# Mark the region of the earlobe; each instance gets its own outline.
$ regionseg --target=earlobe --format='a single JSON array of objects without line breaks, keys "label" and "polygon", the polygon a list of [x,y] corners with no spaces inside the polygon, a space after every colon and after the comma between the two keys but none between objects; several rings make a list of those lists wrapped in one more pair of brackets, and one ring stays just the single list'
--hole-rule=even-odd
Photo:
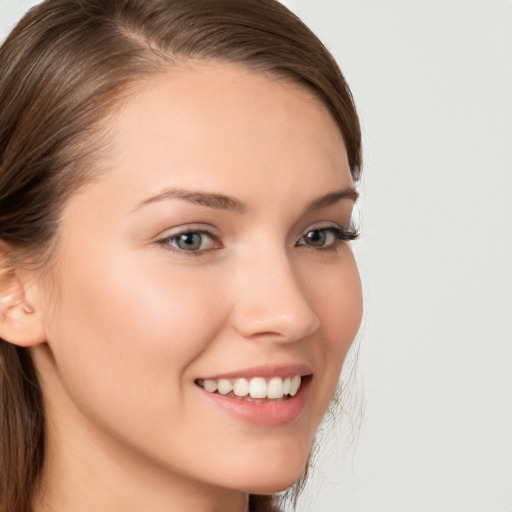
[{"label": "earlobe", "polygon": [[39,310],[28,300],[26,292],[26,284],[20,278],[19,273],[13,268],[0,268],[0,338],[10,343],[20,346],[27,347],[36,345],[45,341],[45,335]]}]

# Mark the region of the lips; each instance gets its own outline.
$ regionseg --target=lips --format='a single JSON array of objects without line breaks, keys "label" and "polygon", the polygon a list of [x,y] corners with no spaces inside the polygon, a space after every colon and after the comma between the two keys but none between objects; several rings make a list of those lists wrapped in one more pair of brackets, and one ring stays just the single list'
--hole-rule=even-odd
[{"label": "lips", "polygon": [[297,419],[305,408],[307,403],[311,381],[313,377],[311,368],[304,365],[289,365],[285,367],[260,367],[219,375],[196,379],[195,384],[205,398],[218,409],[252,424],[264,426],[275,426],[287,424]]}]

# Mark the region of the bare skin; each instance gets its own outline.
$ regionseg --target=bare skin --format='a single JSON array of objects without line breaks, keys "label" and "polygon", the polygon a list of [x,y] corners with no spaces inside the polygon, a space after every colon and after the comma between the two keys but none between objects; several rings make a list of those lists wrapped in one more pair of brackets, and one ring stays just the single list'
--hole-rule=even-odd
[{"label": "bare skin", "polygon": [[[337,229],[347,230],[355,198],[345,148],[339,129],[323,105],[303,88],[226,64],[198,62],[154,77],[142,84],[107,126],[112,143],[106,158],[96,164],[105,174],[73,195],[62,213],[60,241],[54,255],[56,291],[49,303],[42,283],[26,289],[25,299],[40,320],[40,336],[26,339],[42,378],[48,414],[49,450],[36,512],[199,511],[245,511],[247,492],[272,493],[290,486],[300,475],[306,464],[315,432],[332,397],[344,358],[361,322],[361,290],[358,271],[348,242],[338,240]],[[303,407],[290,421],[271,425],[238,417],[223,408],[197,383],[206,378],[244,372],[287,372],[289,368],[307,368],[309,383]]]}]

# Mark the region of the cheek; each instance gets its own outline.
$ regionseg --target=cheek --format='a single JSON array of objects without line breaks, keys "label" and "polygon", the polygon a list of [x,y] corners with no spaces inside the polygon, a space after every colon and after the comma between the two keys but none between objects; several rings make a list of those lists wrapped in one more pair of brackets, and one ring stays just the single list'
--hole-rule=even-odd
[{"label": "cheek", "polygon": [[185,383],[190,382],[189,367],[206,348],[223,324],[225,316],[222,303],[216,300],[215,289],[208,275],[197,276],[192,280],[188,271],[171,272],[165,263],[158,265],[103,255],[96,259],[73,260],[73,265],[61,271],[66,278],[62,285],[59,303],[56,307],[50,327],[49,342],[63,383],[74,401],[98,414],[116,415],[133,422],[134,407],[154,408],[155,413],[176,404],[185,391]]},{"label": "cheek", "polygon": [[326,350],[330,353],[336,353],[340,358],[344,357],[356,335],[362,319],[362,289],[358,269],[351,251],[348,251],[337,273],[327,270],[322,280],[323,286],[317,287],[314,291],[317,308],[326,338]]},{"label": "cheek", "polygon": [[334,393],[346,355],[359,329],[362,317],[362,292],[360,279],[356,264],[351,251],[340,266],[339,272],[327,271],[325,276],[320,275],[323,286],[315,288],[314,293],[316,305],[316,310],[321,322],[323,343],[319,343],[317,356],[320,360],[318,366],[324,369],[322,379],[318,379],[317,383],[320,388],[319,395],[323,398],[317,402],[318,415],[323,415]]}]

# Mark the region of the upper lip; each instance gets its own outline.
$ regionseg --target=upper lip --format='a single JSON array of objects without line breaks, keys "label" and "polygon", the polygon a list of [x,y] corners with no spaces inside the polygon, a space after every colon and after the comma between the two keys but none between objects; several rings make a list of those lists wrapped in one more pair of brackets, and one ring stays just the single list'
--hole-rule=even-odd
[{"label": "upper lip", "polygon": [[227,372],[201,377],[201,379],[206,380],[231,379],[240,378],[265,377],[269,378],[276,377],[289,377],[297,375],[302,376],[313,374],[312,368],[306,364],[296,363],[298,364],[266,365],[254,366]]}]

